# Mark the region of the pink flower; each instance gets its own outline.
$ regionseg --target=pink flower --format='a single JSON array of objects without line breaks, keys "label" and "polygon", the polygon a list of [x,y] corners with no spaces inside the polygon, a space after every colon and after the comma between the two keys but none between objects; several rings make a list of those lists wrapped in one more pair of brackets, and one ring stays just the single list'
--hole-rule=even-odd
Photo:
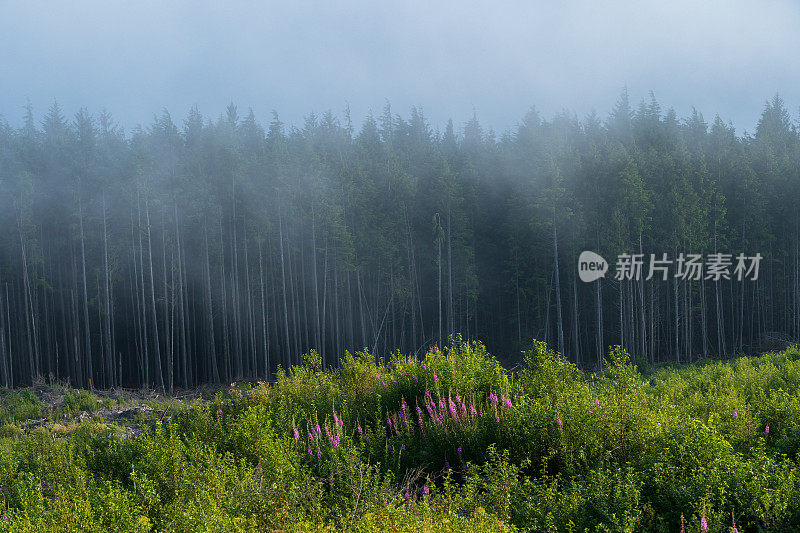
[{"label": "pink flower", "polygon": [[360,435],[364,434],[363,433],[362,427],[359,425],[358,427],[357,425],[357,430],[359,434]]},{"label": "pink flower", "polygon": [[560,417],[557,417],[557,423],[560,429],[561,428],[563,427],[562,419],[561,421]]},{"label": "pink flower", "polygon": [[734,413],[734,419],[738,419],[738,410],[735,410]]},{"label": "pink flower", "polygon": [[218,411],[217,411],[219,415],[222,415],[222,409],[220,408],[218,408]]},{"label": "pink flower", "polygon": [[422,491],[424,495],[428,495],[430,492],[428,485],[426,485],[428,484],[424,485]]},{"label": "pink flower", "polygon": [[497,396],[493,393],[490,392],[490,393],[489,397],[492,403],[492,404],[496,405],[498,404],[498,400]]},{"label": "pink flower", "polygon": [[600,403],[599,399],[595,399],[595,402],[594,402],[597,407],[598,405],[599,407]]},{"label": "pink flower", "polygon": [[768,435],[770,430],[768,423],[765,428],[765,435]]},{"label": "pink flower", "polygon": [[433,376],[434,381],[436,382],[438,381],[438,377],[436,373],[434,373]]},{"label": "pink flower", "polygon": [[701,519],[700,526],[702,532],[707,532],[708,530],[708,524],[705,516],[704,515]]},{"label": "pink flower", "polygon": [[418,381],[418,379],[416,375],[414,374],[412,374],[412,377],[416,384]]},{"label": "pink flower", "polygon": [[471,404],[469,408],[469,412],[471,416],[475,416],[477,413],[476,409],[475,409],[474,405]]},{"label": "pink flower", "polygon": [[299,440],[300,436],[298,431],[295,427],[293,430],[293,435],[295,439],[295,440]]}]

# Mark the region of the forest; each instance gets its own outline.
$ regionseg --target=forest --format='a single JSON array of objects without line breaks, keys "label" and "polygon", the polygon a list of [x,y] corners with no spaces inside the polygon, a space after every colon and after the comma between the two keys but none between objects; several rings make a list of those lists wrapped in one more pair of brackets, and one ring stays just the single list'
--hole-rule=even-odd
[{"label": "forest", "polygon": [[[717,115],[709,123],[698,110],[683,119],[651,95],[636,105],[624,91],[605,118],[595,113],[581,119],[569,110],[547,119],[532,108],[514,128],[500,134],[482,127],[476,115],[458,127],[450,120],[443,131],[433,128],[420,107],[403,117],[389,106],[354,126],[348,109],[342,115],[309,113],[301,126],[285,125],[275,112],[267,124],[231,105],[215,120],[192,107],[182,121],[164,110],[149,124],[124,131],[106,110],[94,117],[85,109],[68,118],[56,101],[41,118],[27,105],[17,127],[0,120],[0,385],[15,388],[41,379],[62,380],[80,388],[144,387],[167,390],[248,379],[271,380],[278,369],[300,363],[302,353],[318,353],[323,367],[337,366],[346,353],[365,349],[377,358],[397,351],[417,355],[455,339],[480,340],[508,366],[538,338],[583,369],[599,369],[610,345],[620,345],[636,363],[684,362],[756,351],[772,341],[796,342],[800,336],[799,242],[796,202],[800,195],[800,138],[796,123],[778,94],[767,101],[754,132],[739,132]],[[588,284],[578,278],[577,259],[582,250],[593,250],[611,261],[620,253],[667,254],[721,252],[764,256],[758,280],[615,280],[612,275]]]}]

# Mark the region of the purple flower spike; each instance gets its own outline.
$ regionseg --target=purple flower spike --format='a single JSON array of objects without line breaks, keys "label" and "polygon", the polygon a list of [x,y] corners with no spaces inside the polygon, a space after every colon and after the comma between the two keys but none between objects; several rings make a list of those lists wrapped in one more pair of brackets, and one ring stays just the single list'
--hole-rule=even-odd
[{"label": "purple flower spike", "polygon": [[299,440],[300,436],[298,431],[295,427],[293,430],[293,435],[295,439],[295,440]]},{"label": "purple flower spike", "polygon": [[438,382],[438,377],[436,373],[434,373],[433,376],[434,381],[437,382]]},{"label": "purple flower spike", "polygon": [[770,430],[768,423],[765,428],[765,435],[768,435]]},{"label": "purple flower spike", "polygon": [[424,495],[428,495],[430,492],[428,485],[424,485],[422,491]]}]

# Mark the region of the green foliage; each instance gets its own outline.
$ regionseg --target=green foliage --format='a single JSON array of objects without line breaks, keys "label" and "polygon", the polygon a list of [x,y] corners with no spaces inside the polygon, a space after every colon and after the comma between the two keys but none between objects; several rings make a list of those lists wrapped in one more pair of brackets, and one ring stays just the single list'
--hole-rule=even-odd
[{"label": "green foliage", "polygon": [[83,412],[93,413],[99,408],[99,401],[97,396],[90,392],[85,390],[81,390],[67,389],[63,396],[63,406],[60,414],[64,414],[70,417],[74,416]]},{"label": "green foliage", "polygon": [[[134,439],[126,437],[120,427],[99,422],[26,429],[7,421],[0,433],[0,492],[3,504],[0,531],[263,531],[278,530],[573,531],[656,532],[677,531],[684,516],[687,531],[699,531],[703,516],[713,532],[727,532],[735,519],[738,531],[792,531],[800,527],[800,467],[797,456],[800,434],[800,353],[795,349],[725,362],[658,368],[644,378],[621,347],[611,348],[604,373],[587,375],[539,341],[524,356],[526,366],[510,374],[477,343],[458,342],[417,359],[396,354],[380,363],[367,351],[344,355],[340,369],[322,370],[320,357],[309,354],[304,365],[291,367],[276,384],[180,404]],[[6,393],[3,399],[19,413],[35,405],[29,392]],[[97,398],[77,391],[64,405],[92,407]]]},{"label": "green foliage", "polygon": [[0,396],[2,399],[2,417],[7,420],[16,421],[23,421],[29,419],[37,419],[42,417],[43,405],[32,389],[23,389],[18,391],[12,391],[4,390],[0,391]]}]

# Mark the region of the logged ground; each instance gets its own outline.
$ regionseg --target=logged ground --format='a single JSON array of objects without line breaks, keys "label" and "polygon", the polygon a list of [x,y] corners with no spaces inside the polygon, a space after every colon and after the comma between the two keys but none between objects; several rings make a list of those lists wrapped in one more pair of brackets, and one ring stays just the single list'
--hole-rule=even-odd
[{"label": "logged ground", "polygon": [[797,531],[800,527],[800,352],[796,348],[751,358],[640,370],[618,349],[611,351],[603,374],[585,374],[540,343],[524,355],[524,365],[510,374],[478,343],[459,343],[442,351],[434,350],[421,359],[397,355],[377,365],[367,352],[345,357],[339,370],[322,370],[314,353],[271,385],[255,384],[200,390],[170,398],[151,392],[114,391],[93,393],[46,385],[0,393],[0,492],[3,496],[0,531],[457,531],[735,531]]}]

